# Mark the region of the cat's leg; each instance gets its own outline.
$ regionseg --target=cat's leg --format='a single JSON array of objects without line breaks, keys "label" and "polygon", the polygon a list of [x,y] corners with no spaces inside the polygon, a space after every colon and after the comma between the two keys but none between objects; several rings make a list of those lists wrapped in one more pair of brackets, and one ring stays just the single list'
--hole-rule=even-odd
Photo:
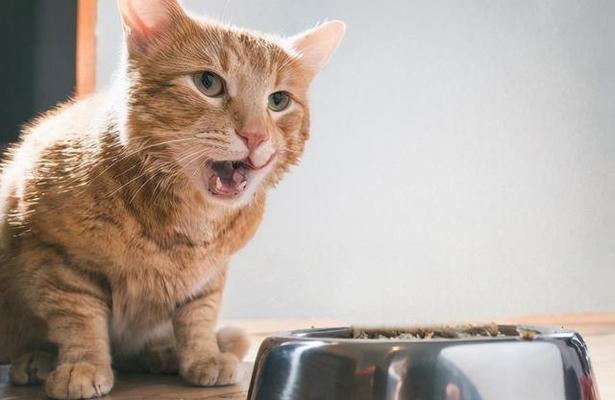
[{"label": "cat's leg", "polygon": [[178,372],[179,368],[179,360],[171,322],[169,321],[168,326],[164,326],[157,334],[154,338],[148,340],[142,349],[138,353],[134,354],[116,356],[113,363],[114,367],[119,370],[129,372],[136,372],[160,374],[174,374]]},{"label": "cat's leg", "polygon": [[[175,374],[179,372],[179,357],[175,338],[173,332],[171,325],[170,330],[163,335],[148,341],[142,350],[138,354],[118,358],[114,360],[114,368],[122,371],[131,372],[141,372],[157,374]],[[245,333],[239,329],[231,327],[226,327],[219,330],[216,335],[218,346],[221,352],[227,352],[236,354],[241,360],[249,348]]]},{"label": "cat's leg", "polygon": [[249,346],[247,338],[242,332],[230,330],[221,331],[220,339],[215,331],[219,308],[225,281],[225,275],[223,274],[212,282],[201,296],[182,306],[178,311],[174,319],[174,329],[177,342],[180,366],[180,374],[189,382],[195,385],[205,386],[224,385],[236,383],[242,378],[241,361]]},{"label": "cat's leg", "polygon": [[[50,306],[48,317],[49,334],[50,340],[58,345],[58,356],[55,368],[48,376],[46,382],[46,392],[49,397],[57,399],[85,399],[106,394],[111,390],[114,380],[109,351],[109,344],[107,326],[107,312],[102,305],[96,300],[80,294],[63,292],[63,299]],[[67,300],[80,307],[80,311],[71,310],[67,313],[65,308]],[[57,315],[53,315],[52,311],[55,307]]]},{"label": "cat's leg", "polygon": [[156,374],[176,374],[179,370],[179,359],[174,336],[171,331],[170,335],[147,343],[141,357],[141,362],[146,368],[148,372]]},{"label": "cat's leg", "polygon": [[44,270],[48,277],[41,279],[39,290],[39,300],[37,304],[37,312],[46,322],[49,341],[57,345],[58,355],[55,367],[47,377],[45,386],[48,397],[58,399],[83,399],[101,396],[109,392],[112,388],[114,379],[111,365],[108,332],[108,319],[110,312],[105,292],[88,278],[63,264],[59,259],[56,264],[46,264]]},{"label": "cat's leg", "polygon": [[120,356],[114,359],[113,366],[116,370],[124,372],[162,374],[176,374],[179,370],[179,361],[176,346],[170,345],[157,345],[153,347],[146,346],[140,353]]},{"label": "cat's leg", "polygon": [[1,295],[5,297],[0,299],[0,321],[7,321],[0,324],[0,354],[1,352],[0,363],[7,362],[11,364],[9,375],[12,383],[18,385],[42,384],[53,367],[57,353],[56,348],[47,341],[47,334],[45,322],[33,315],[19,295],[11,288],[2,288],[0,285]]}]

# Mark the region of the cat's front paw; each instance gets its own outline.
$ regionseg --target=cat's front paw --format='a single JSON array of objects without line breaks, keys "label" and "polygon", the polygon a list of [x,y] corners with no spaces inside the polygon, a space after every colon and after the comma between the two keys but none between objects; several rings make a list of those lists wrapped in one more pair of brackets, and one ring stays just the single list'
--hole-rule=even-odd
[{"label": "cat's front paw", "polygon": [[180,372],[183,378],[193,385],[204,386],[218,386],[235,384],[242,379],[243,373],[240,360],[234,355],[230,353],[214,353],[188,363],[181,368]]},{"label": "cat's front paw", "polygon": [[110,366],[97,366],[93,364],[85,362],[79,362],[77,363],[67,363],[58,365],[47,378],[46,383],[46,392],[49,397],[55,399],[88,399],[105,395],[111,390],[114,381],[113,372]]}]

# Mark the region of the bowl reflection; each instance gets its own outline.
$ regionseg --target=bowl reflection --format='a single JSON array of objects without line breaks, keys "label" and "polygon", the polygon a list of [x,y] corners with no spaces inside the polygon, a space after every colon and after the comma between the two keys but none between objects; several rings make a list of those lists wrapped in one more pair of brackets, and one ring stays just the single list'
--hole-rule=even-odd
[{"label": "bowl reflection", "polygon": [[248,396],[249,400],[495,400],[599,400],[586,346],[579,334],[545,329],[529,329],[500,325],[497,334],[461,334],[453,337],[449,331],[435,332],[424,330],[396,336],[401,330],[394,330],[391,339],[382,335],[383,330],[361,330],[348,327],[295,331],[270,337],[263,342],[259,351]]}]

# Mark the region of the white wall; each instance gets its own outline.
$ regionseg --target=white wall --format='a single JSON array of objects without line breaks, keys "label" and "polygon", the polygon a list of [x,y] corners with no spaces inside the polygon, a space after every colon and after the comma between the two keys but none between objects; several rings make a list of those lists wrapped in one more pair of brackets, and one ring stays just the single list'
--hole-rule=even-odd
[{"label": "white wall", "polygon": [[[472,1],[243,0],[193,0],[184,2],[190,9],[255,29],[293,34],[321,20],[339,18],[349,23],[346,40],[313,87],[313,134],[302,163],[270,196],[266,218],[255,240],[234,259],[224,312],[226,318],[271,317],[334,317],[351,321],[393,323],[493,318],[517,314],[615,309],[615,2],[608,0]],[[104,87],[117,61],[121,34],[114,0],[99,1],[98,84]]]}]

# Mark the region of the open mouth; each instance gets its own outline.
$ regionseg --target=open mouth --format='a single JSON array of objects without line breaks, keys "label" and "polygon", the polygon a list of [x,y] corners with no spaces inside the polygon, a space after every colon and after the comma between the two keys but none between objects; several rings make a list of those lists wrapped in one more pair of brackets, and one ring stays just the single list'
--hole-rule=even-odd
[{"label": "open mouth", "polygon": [[225,197],[235,197],[242,193],[247,188],[248,180],[249,168],[248,164],[242,161],[218,161],[209,163],[210,175],[208,179],[208,186],[209,192],[216,196]]},{"label": "open mouth", "polygon": [[217,197],[226,198],[234,198],[240,196],[246,189],[249,183],[251,174],[255,173],[263,169],[271,163],[275,155],[274,153],[266,163],[258,167],[254,166],[249,159],[232,161],[210,161],[208,164],[209,173],[207,179],[208,189],[211,194]]}]

